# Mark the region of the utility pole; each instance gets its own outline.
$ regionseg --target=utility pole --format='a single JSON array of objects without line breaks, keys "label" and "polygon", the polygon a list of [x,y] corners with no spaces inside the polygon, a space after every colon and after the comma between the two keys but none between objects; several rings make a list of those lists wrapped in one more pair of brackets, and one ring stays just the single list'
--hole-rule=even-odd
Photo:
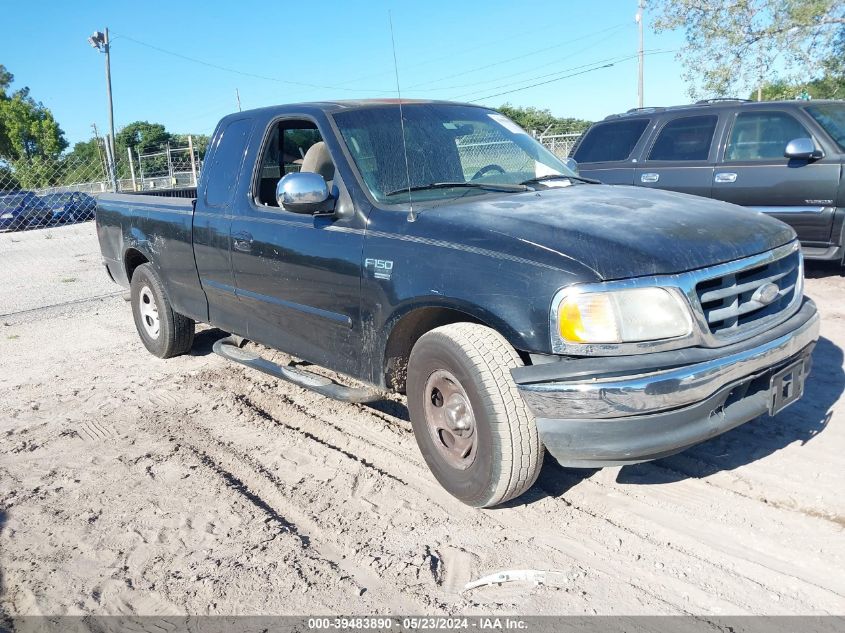
[{"label": "utility pole", "polygon": [[639,40],[638,53],[638,107],[643,109],[644,105],[644,45],[643,22],[643,11],[645,7],[645,0],[638,0],[638,11],[635,18],[638,26],[638,36]]},{"label": "utility pole", "polygon": [[106,85],[109,114],[109,127],[110,133],[108,139],[111,161],[110,165],[112,178],[116,181],[116,171],[114,161],[116,155],[114,142],[115,136],[113,112],[113,106],[110,65],[110,48],[109,31],[107,27],[103,32],[95,31],[88,39],[89,44],[100,52],[105,53],[105,63]]}]

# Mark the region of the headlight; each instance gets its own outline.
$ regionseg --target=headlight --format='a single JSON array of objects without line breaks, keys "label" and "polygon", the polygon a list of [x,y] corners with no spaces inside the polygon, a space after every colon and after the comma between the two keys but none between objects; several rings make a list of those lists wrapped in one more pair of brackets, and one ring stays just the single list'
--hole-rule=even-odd
[{"label": "headlight", "polygon": [[1,215],[0,214],[0,219],[12,219],[14,218],[14,214],[12,213],[5,213]]},{"label": "headlight", "polygon": [[690,334],[692,327],[690,311],[676,294],[658,286],[597,292],[581,292],[577,290],[564,294],[557,308],[557,330],[560,337],[565,343],[579,344],[620,343],[676,338]]}]

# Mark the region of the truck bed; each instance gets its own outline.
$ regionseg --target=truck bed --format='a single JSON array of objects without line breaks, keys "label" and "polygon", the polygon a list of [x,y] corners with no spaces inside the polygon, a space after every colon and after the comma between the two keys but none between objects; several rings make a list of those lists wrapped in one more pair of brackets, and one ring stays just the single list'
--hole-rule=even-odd
[{"label": "truck bed", "polygon": [[[171,300],[183,313],[201,320],[207,313],[207,305],[195,267],[192,240],[194,200],[190,198],[143,194],[128,194],[119,193],[99,195],[96,216],[98,237],[105,264],[111,277],[126,288],[129,284],[128,273],[134,266],[149,261],[158,269]],[[136,258],[128,263],[127,258]]]}]

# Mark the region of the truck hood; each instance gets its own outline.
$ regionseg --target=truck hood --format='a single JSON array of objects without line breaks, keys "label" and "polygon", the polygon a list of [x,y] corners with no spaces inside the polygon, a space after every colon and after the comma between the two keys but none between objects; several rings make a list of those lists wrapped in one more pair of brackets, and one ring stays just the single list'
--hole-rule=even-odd
[{"label": "truck hood", "polygon": [[794,231],[784,223],[752,210],[711,199],[665,191],[625,186],[581,184],[483,199],[478,198],[424,210],[420,217],[439,235],[462,236],[455,241],[477,245],[502,244],[502,251],[549,265],[571,267],[573,260],[593,271],[600,280],[677,273],[730,261],[767,251],[796,239]]}]

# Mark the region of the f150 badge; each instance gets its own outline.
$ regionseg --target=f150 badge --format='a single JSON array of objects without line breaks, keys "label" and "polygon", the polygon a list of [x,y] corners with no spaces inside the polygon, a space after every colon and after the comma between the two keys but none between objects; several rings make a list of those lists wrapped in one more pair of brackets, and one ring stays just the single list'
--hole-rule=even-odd
[{"label": "f150 badge", "polygon": [[365,269],[372,270],[375,278],[378,279],[390,280],[393,268],[393,260],[386,260],[370,258],[365,258]]}]

